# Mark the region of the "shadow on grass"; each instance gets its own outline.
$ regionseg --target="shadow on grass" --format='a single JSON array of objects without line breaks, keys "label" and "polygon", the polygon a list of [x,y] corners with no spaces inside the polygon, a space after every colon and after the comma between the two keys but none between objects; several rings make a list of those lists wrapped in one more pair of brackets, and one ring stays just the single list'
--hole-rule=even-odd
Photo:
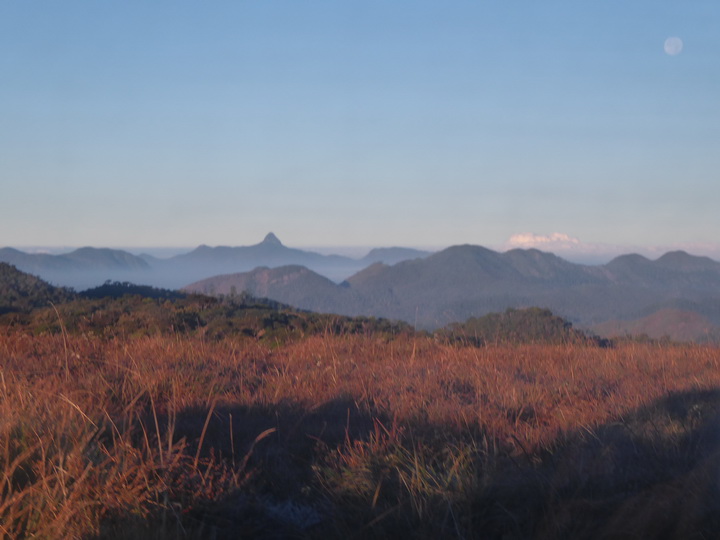
[{"label": "shadow on grass", "polygon": [[[181,509],[170,518],[165,514],[138,521],[132,527],[108,521],[103,538],[491,538],[506,539],[539,538],[716,538],[720,536],[720,390],[675,393],[595,429],[580,428],[534,454],[520,454],[484,437],[480,429],[473,433],[451,433],[442,426],[419,424],[397,427],[391,419],[360,411],[352,399],[338,399],[310,409],[295,403],[283,403],[251,408],[221,406],[180,411],[175,421],[174,439],[188,438],[188,455],[198,457],[201,473],[206,462],[225,462],[230,470],[243,475],[234,489],[214,494]],[[161,426],[169,425],[167,416],[158,420]]]},{"label": "shadow on grass", "polygon": [[[387,419],[361,411],[352,399],[339,398],[311,408],[290,402],[253,407],[222,405],[184,409],[172,417],[165,414],[156,415],[159,437],[154,434],[155,419],[149,410],[141,420],[151,438],[149,445],[154,447],[159,439],[164,446],[170,430],[174,441],[188,441],[184,451],[188,465],[181,481],[186,485],[162,503],[159,511],[145,519],[131,516],[113,516],[104,523],[99,537],[119,539],[158,538],[213,538],[217,539],[254,538],[304,538],[310,529],[328,519],[329,501],[317,494],[315,466],[321,456],[349,441],[366,439],[378,420],[386,423]],[[195,493],[187,493],[187,484],[195,485]],[[211,477],[225,474],[224,480]],[[138,433],[138,447],[143,444]]]},{"label": "shadow on grass", "polygon": [[720,389],[674,393],[595,430],[581,430],[556,443],[556,448],[539,471],[545,478],[547,502],[536,536],[546,538],[719,538],[720,534]]}]

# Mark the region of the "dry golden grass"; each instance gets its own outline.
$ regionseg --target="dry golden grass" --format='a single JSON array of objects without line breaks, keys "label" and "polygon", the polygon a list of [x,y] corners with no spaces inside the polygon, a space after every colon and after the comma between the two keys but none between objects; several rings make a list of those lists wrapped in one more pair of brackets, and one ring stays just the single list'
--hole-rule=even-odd
[{"label": "dry golden grass", "polygon": [[[607,537],[635,518],[633,534],[649,530],[641,522],[654,522],[652,508],[642,503],[651,491],[659,507],[676,497],[709,499],[707,481],[688,490],[687,478],[705,479],[697,467],[711,467],[719,450],[705,433],[717,410],[714,390],[720,388],[720,352],[711,347],[626,344],[612,350],[580,346],[496,346],[467,348],[444,345],[427,338],[380,339],[369,336],[315,336],[276,349],[249,340],[210,342],[197,338],[157,337],[122,340],[60,335],[33,336],[19,332],[0,337],[0,538],[91,538],[258,537],[292,535],[310,537],[370,536],[483,537],[509,538],[585,536],[598,522],[614,524]],[[707,513],[700,507],[698,518],[675,532],[679,535],[709,527]],[[638,462],[664,470],[644,469]]]}]

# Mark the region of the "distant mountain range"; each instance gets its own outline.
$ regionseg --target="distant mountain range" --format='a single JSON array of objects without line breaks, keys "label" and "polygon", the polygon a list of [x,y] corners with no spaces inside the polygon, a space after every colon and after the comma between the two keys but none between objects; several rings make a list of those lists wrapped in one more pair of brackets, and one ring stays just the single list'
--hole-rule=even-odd
[{"label": "distant mountain range", "polygon": [[302,265],[330,279],[340,281],[375,262],[394,264],[402,260],[427,256],[429,252],[406,248],[381,248],[371,250],[365,257],[358,259],[337,255],[325,255],[284,246],[273,233],[269,233],[261,243],[249,246],[231,247],[224,246],[212,247],[202,245],[190,252],[163,259],[144,254],[136,256],[125,251],[112,249],[82,248],[63,255],[31,254],[11,248],[0,248],[0,261],[11,264],[23,271],[37,275],[52,283],[82,289],[96,286],[108,280],[128,281],[167,288],[178,288],[196,280],[219,274],[248,271],[261,266],[275,267],[287,265]]},{"label": "distant mountain range", "polygon": [[142,258],[121,250],[101,248],[84,247],[66,254],[54,255],[41,253],[37,254],[26,253],[13,248],[0,248],[0,262],[8,263],[25,272],[36,275],[53,284],[81,289],[97,285],[107,280],[122,279],[130,278],[140,280],[147,279],[151,273],[151,266]]},{"label": "distant mountain range", "polygon": [[141,258],[120,250],[86,247],[78,249],[66,254],[57,255],[45,254],[29,254],[13,248],[0,248],[0,262],[11,264],[22,270],[38,274],[46,272],[83,272],[95,270],[130,271],[146,270],[151,267]]},{"label": "distant mountain range", "polygon": [[705,257],[696,257],[680,251],[668,253],[653,261],[639,255],[621,256],[604,265],[590,266],[571,263],[552,254],[533,249],[525,250],[518,249],[500,253],[479,246],[464,245],[451,247],[423,258],[402,261],[392,265],[375,263],[337,284],[305,267],[295,266],[257,268],[250,272],[217,276],[191,284],[184,290],[218,294],[246,291],[253,295],[271,298],[303,309],[352,315],[371,315],[403,320],[428,329],[506,309],[536,306],[546,308],[582,327],[617,321],[612,330],[622,328],[622,322],[642,318],[664,309],[677,309],[701,315],[712,328],[720,325],[720,263]]},{"label": "distant mountain range", "polygon": [[453,246],[435,253],[405,248],[379,248],[358,259],[336,255],[326,255],[284,246],[272,232],[260,244],[237,247],[199,247],[187,253],[164,259],[109,249],[83,248],[63,255],[31,254],[10,248],[0,249],[0,260],[55,284],[85,289],[111,280],[215,294],[251,293],[307,310],[348,315],[368,315],[400,320],[428,329],[512,308],[543,307],[581,327],[591,329],[602,335],[621,335],[625,333],[646,333],[652,337],[666,335],[694,339],[715,336],[720,326],[720,262],[674,250],[653,261],[637,254],[622,255],[603,265],[591,266],[572,263],[552,254],[533,249],[516,249],[502,253],[474,245]]}]

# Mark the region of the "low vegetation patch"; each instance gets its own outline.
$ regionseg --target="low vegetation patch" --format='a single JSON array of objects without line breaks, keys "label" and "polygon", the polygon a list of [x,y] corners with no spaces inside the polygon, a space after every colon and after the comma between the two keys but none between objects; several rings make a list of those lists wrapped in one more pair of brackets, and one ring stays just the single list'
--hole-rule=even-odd
[{"label": "low vegetation patch", "polygon": [[300,311],[270,300],[253,298],[247,294],[224,298],[216,298],[200,295],[189,295],[165,290],[120,283],[108,284],[85,292],[64,303],[55,305],[45,302],[43,307],[0,315],[0,325],[24,328],[35,334],[63,332],[108,337],[172,336],[176,335],[193,336],[207,340],[220,340],[228,337],[267,341],[276,345],[318,334],[367,334],[391,336],[413,332],[408,324],[369,317],[351,317],[318,314]]},{"label": "low vegetation patch", "polygon": [[610,344],[609,340],[603,340],[586,334],[573,328],[571,323],[555,315],[548,309],[534,307],[522,309],[509,308],[503,313],[493,313],[480,317],[472,317],[463,323],[454,323],[436,333],[454,342],[478,345],[508,343],[567,344],[594,344],[605,346]]}]

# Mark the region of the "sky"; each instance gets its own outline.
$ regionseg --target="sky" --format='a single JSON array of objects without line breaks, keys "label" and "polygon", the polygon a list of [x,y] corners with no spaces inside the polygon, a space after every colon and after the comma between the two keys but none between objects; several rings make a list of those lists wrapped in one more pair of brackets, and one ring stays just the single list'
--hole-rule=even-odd
[{"label": "sky", "polygon": [[720,257],[720,1],[706,0],[658,2],[654,0],[557,1],[291,0],[64,2],[0,2],[0,246],[144,246],[247,245],[257,243],[271,230],[290,246],[444,246],[458,244],[576,250],[676,247]]}]

